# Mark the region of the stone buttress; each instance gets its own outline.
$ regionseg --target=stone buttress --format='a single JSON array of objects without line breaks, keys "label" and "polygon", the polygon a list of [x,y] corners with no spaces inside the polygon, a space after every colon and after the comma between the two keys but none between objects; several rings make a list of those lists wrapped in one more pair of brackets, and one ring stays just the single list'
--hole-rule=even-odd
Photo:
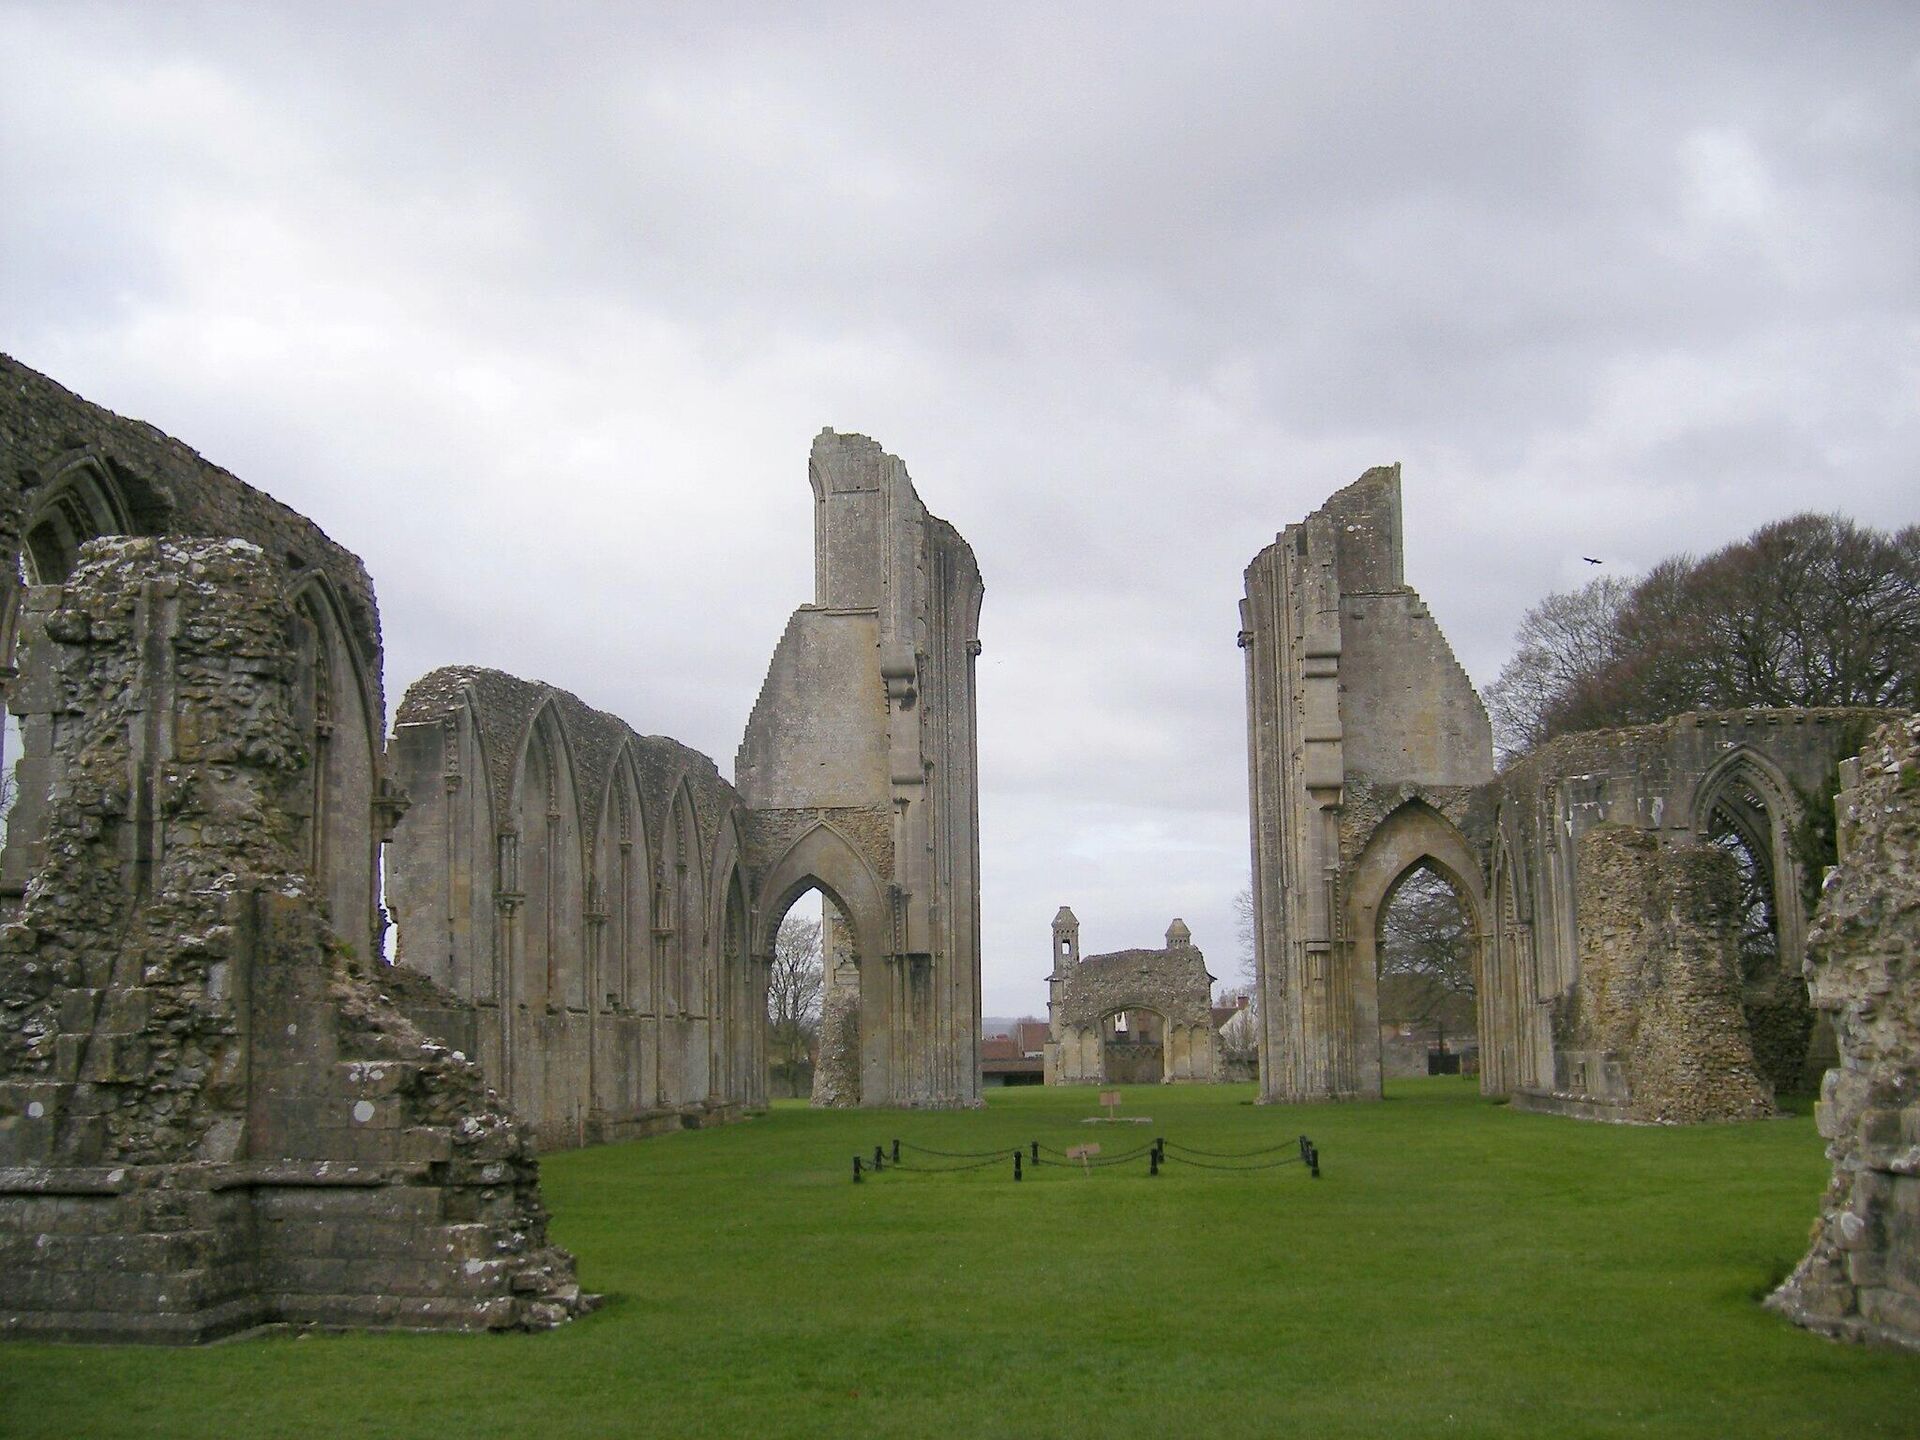
[{"label": "stone buttress", "polygon": [[1826,1074],[1815,1115],[1834,1167],[1806,1257],[1768,1303],[1798,1323],[1829,1334],[1920,1350],[1920,714],[1887,724],[1845,768],[1837,812],[1840,861],[1826,880],[1810,934],[1807,969],[1815,1005],[1834,1020],[1839,1064]]}]

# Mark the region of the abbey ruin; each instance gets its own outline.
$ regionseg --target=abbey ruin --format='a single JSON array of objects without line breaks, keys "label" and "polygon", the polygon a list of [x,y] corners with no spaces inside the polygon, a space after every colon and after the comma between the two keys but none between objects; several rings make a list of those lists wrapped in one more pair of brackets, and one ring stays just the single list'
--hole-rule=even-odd
[{"label": "abbey ruin", "polygon": [[[0,1335],[194,1341],[275,1323],[471,1330],[554,1326],[594,1305],[547,1231],[535,1152],[723,1122],[767,1104],[767,972],[782,917],[809,890],[824,897],[828,971],[815,1104],[965,1108],[980,1102],[980,872],[975,680],[982,579],[967,541],[923,506],[902,463],[865,437],[824,432],[812,444],[816,588],[782,632],[727,780],[713,760],[548,685],[474,664],[438,669],[409,685],[388,729],[378,608],[363,564],[301,516],[149,427],[112,415],[0,356],[0,686],[18,726],[17,791],[0,854]],[[1563,737],[1497,773],[1486,712],[1404,570],[1398,468],[1370,470],[1254,559],[1243,604],[1262,1099],[1299,1102],[1380,1096],[1379,923],[1404,878],[1424,868],[1452,886],[1469,921],[1484,1091],[1529,1110],[1636,1123],[1767,1116],[1779,1091],[1816,1083],[1836,1174],[1811,1251],[1773,1303],[1829,1333],[1920,1343],[1912,890],[1920,734],[1871,710],[1736,711]],[[1050,930],[1048,1082],[1214,1081],[1223,1075],[1205,958],[1177,919],[1160,948],[1081,956],[1078,919],[1063,905]],[[1825,886],[1806,838],[1839,780],[1839,867]]]},{"label": "abbey ruin", "polygon": [[[551,1326],[587,1307],[566,1254],[547,1243],[534,1151],[728,1119],[765,1103],[765,967],[782,915],[815,887],[848,919],[847,1057],[830,1098],[869,1106],[978,1103],[978,837],[973,680],[982,585],[967,543],[922,506],[901,463],[864,437],[823,432],[812,448],[818,594],[789,620],[729,784],[705,755],[633,728],[552,687],[475,666],[438,670],[410,686],[386,735],[379,615],[365,567],[308,521],[148,426],[114,416],[0,356],[0,679],[22,735],[0,892],[0,1331],[46,1337],[197,1340],[273,1322],[476,1329]],[[398,964],[380,961],[390,907]]]},{"label": "abbey ruin", "polygon": [[1052,971],[1049,975],[1049,1033],[1044,1052],[1044,1084],[1215,1082],[1223,1078],[1211,1008],[1212,976],[1185,923],[1177,918],[1170,923],[1162,950],[1133,949],[1090,956],[1080,954],[1079,921],[1070,908],[1062,905],[1052,923]]},{"label": "abbey ruin", "polygon": [[[1476,692],[1403,570],[1399,468],[1372,469],[1261,553],[1247,570],[1241,637],[1247,668],[1256,951],[1263,1020],[1262,1081],[1264,1100],[1376,1098],[1380,1095],[1376,945],[1380,921],[1398,883],[1419,868],[1437,872],[1457,893],[1470,925],[1484,1092],[1525,1107],[1601,1119],[1706,1121],[1772,1114],[1774,1092],[1814,1082],[1833,1058],[1831,1027],[1816,1024],[1799,971],[1813,885],[1795,839],[1806,816],[1880,712],[1800,710],[1683,715],[1661,725],[1564,736],[1496,776],[1489,723]],[[1739,952],[1743,859],[1772,919],[1772,940],[1758,957]]]},{"label": "abbey ruin", "polygon": [[[1365,1099],[1382,1095],[1377,956],[1381,921],[1401,880],[1426,868],[1453,887],[1469,924],[1484,1094],[1510,1097],[1515,1107],[1602,1120],[1669,1123],[1771,1116],[1776,1093],[1820,1083],[1819,1126],[1836,1169],[1811,1251],[1770,1303],[1811,1329],[1920,1348],[1920,1107],[1913,920],[1920,804],[1920,723],[1871,710],[1763,710],[1681,715],[1657,725],[1565,735],[1496,775],[1486,712],[1424,604],[1404,580],[1399,467],[1372,469],[1262,551],[1247,569],[1240,643],[1246,654],[1249,774],[1262,1101]],[[1822,882],[1805,846],[1840,783],[1834,810],[1841,864]]]}]

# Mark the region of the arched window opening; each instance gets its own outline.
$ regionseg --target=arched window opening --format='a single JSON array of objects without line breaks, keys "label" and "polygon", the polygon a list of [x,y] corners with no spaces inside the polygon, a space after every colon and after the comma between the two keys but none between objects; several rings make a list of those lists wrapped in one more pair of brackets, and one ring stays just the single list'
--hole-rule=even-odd
[{"label": "arched window opening", "polygon": [[1473,924],[1465,901],[1453,883],[1430,864],[1418,861],[1395,882],[1379,910],[1376,943],[1380,1029],[1383,1071],[1387,1077],[1460,1072],[1462,1056],[1475,1041],[1476,1020]]},{"label": "arched window opening", "polygon": [[1706,817],[1705,840],[1732,858],[1738,877],[1736,953],[1743,1011],[1758,1073],[1780,1095],[1805,1088],[1805,1065],[1814,1019],[1796,957],[1791,965],[1782,954],[1779,879],[1782,872],[1782,829],[1764,790],[1743,766],[1716,789]]},{"label": "arched window opening", "polygon": [[653,990],[651,967],[647,962],[650,915],[648,891],[649,870],[638,783],[630,754],[623,751],[615,761],[595,837],[588,920],[590,977],[588,998],[593,1007],[604,1012],[651,1013]]},{"label": "arched window opening", "polygon": [[72,464],[34,499],[26,519],[21,559],[22,578],[30,585],[63,585],[77,563],[78,551],[86,541],[103,536],[126,533],[129,529],[125,507],[113,484],[95,460],[85,459]]}]

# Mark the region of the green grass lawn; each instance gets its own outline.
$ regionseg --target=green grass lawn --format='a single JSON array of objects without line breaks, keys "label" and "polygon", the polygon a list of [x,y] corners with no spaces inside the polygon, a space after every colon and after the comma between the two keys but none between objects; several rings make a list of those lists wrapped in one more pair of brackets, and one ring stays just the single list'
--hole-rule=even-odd
[{"label": "green grass lawn", "polygon": [[[734,1127],[550,1157],[543,1170],[557,1234],[606,1308],[555,1333],[500,1337],[355,1336],[259,1339],[192,1351],[11,1345],[0,1349],[0,1436],[358,1437],[863,1436],[1732,1436],[1920,1436],[1920,1358],[1836,1345],[1787,1326],[1755,1303],[1801,1254],[1827,1167],[1808,1118],[1684,1130],[1609,1127],[1514,1113],[1447,1079],[1397,1083],[1381,1105],[1253,1107],[1250,1087],[1130,1088],[1123,1111],[1152,1115],[1152,1126],[1079,1124],[1095,1107],[1091,1090],[999,1091],[984,1114],[816,1113],[796,1104]],[[1008,1164],[948,1176],[891,1172],[850,1184],[850,1157],[894,1138],[956,1152],[1097,1140],[1111,1155],[1159,1134],[1204,1150],[1246,1150],[1307,1132],[1321,1147],[1322,1179],[1299,1167],[1226,1174],[1174,1166],[1150,1179],[1145,1161],[1091,1175],[1045,1166],[1014,1185]]]}]

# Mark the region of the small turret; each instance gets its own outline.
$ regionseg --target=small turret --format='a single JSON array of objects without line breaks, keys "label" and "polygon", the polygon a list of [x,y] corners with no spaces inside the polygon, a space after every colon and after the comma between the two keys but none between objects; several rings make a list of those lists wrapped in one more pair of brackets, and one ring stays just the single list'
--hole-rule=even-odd
[{"label": "small turret", "polygon": [[1053,940],[1052,961],[1055,970],[1061,970],[1080,961],[1079,921],[1069,907],[1062,905],[1051,923]]},{"label": "small turret", "polygon": [[1190,930],[1182,919],[1174,918],[1166,933],[1166,949],[1171,950],[1191,948],[1192,939]]}]

